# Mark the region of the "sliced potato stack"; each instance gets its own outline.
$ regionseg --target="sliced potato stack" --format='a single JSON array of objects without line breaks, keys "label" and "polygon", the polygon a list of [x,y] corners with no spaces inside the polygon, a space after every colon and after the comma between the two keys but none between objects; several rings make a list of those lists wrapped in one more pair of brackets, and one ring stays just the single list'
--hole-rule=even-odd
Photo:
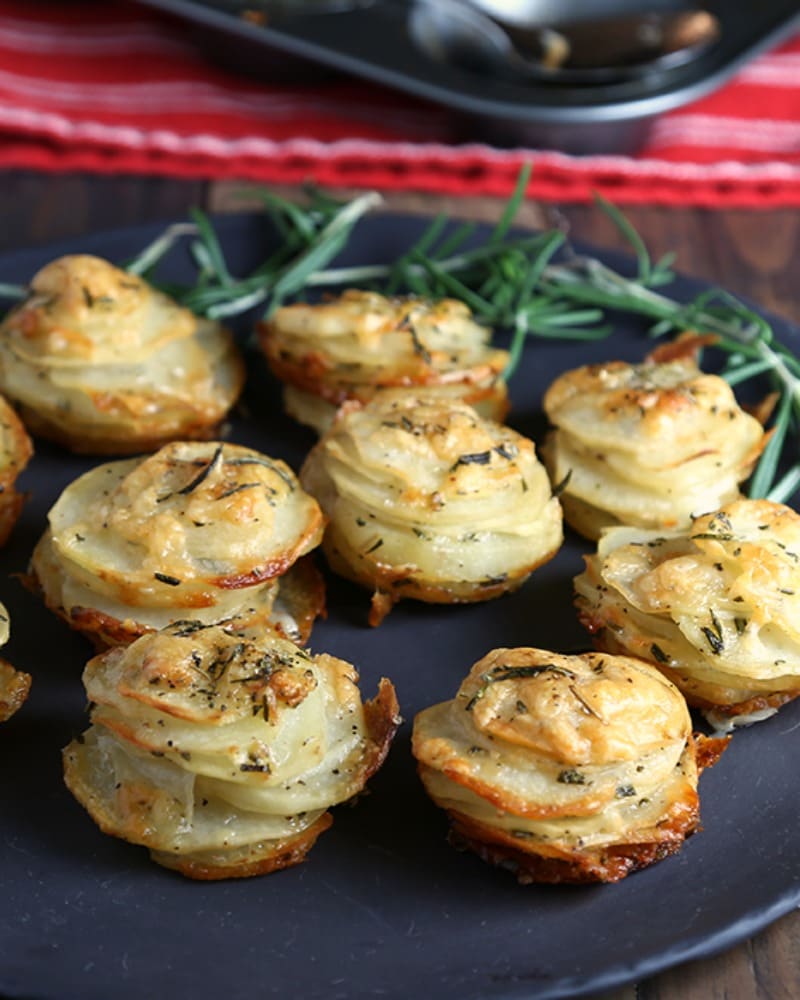
[{"label": "sliced potato stack", "polygon": [[[31,684],[31,676],[14,668],[6,661],[0,658],[0,722],[6,721],[17,711],[27,698]],[[4,605],[0,604],[0,647],[5,646],[9,639],[10,629],[9,615]]]},{"label": "sliced potato stack", "polygon": [[140,279],[101,259],[84,254],[57,258],[34,276],[29,297],[8,315],[0,327],[0,387],[18,406],[30,431],[82,453],[114,454],[152,450],[173,439],[208,438],[237,399],[244,380],[244,369],[230,334],[218,324],[198,317]]},{"label": "sliced potato stack", "polygon": [[600,648],[632,654],[652,662],[679,687],[690,703],[705,710],[711,721],[720,726],[763,718],[800,694],[800,516],[788,507],[765,500],[741,499],[693,520],[688,530],[668,534],[620,528],[604,533],[596,554],[586,558],[586,570],[574,580],[580,617]]},{"label": "sliced potato stack", "polygon": [[535,568],[553,557],[562,541],[561,512],[532,442],[509,428],[482,418],[467,403],[410,395],[399,390],[386,390],[363,406],[355,402],[344,405],[331,429],[310,452],[301,472],[302,484],[318,499],[329,521],[322,547],[333,570],[374,590],[371,624],[377,624],[397,600],[409,598],[443,604],[487,600],[519,587]]},{"label": "sliced potato stack", "polygon": [[100,646],[128,642],[145,632],[182,619],[247,626],[268,623],[303,642],[324,605],[324,588],[318,572],[304,556],[322,540],[323,518],[317,502],[304,491],[287,464],[245,447],[211,442],[179,442],[168,445],[152,456],[106,463],[77,478],[62,494],[48,515],[49,526],[33,553],[30,571],[48,606]]},{"label": "sliced potato stack", "polygon": [[728,384],[718,376],[702,373],[691,359],[680,359],[668,362],[633,365],[621,362],[581,367],[559,376],[544,395],[544,409],[555,428],[542,452],[554,482],[566,484],[561,497],[566,521],[584,536],[595,540],[605,527],[622,524],[651,528],[672,528],[687,525],[691,516],[714,509],[739,496],[738,484],[748,476],[766,440],[760,423],[740,408]]},{"label": "sliced potato stack", "polygon": [[337,407],[348,398],[365,402],[381,389],[404,386],[413,392],[421,388],[444,399],[464,400],[492,419],[503,420],[508,410],[507,389],[502,377],[509,353],[489,347],[490,331],[475,322],[467,305],[451,298],[434,302],[412,297],[386,297],[374,292],[348,290],[338,298],[314,305],[296,304],[280,308],[260,329],[261,344],[274,373],[285,383],[285,405],[291,416],[322,433],[329,427]]},{"label": "sliced potato stack", "polygon": [[725,740],[695,741],[686,703],[676,688],[650,665],[635,659],[592,653],[571,657],[526,647],[494,650],[475,664],[453,700],[425,709],[414,721],[413,749],[423,782],[431,798],[450,814],[452,843],[472,849],[486,861],[513,870],[521,882],[614,882],[677,851],[699,824],[697,782],[699,767],[714,760],[724,748]]},{"label": "sliced potato stack", "polygon": [[4,398],[0,395],[0,546],[5,544],[20,514],[25,498],[16,488],[16,480],[29,461],[33,453],[32,443],[20,419]]},{"label": "sliced potato stack", "polygon": [[90,730],[67,747],[64,754],[66,784],[104,832],[149,848],[154,861],[196,879],[255,876],[298,863],[331,821],[328,808],[357,794],[381,764],[399,722],[394,691],[389,681],[382,681],[377,699],[362,705],[354,666],[325,654],[313,656],[265,629],[236,635],[217,627],[186,623],[111,650],[89,662],[83,676],[92,707]]}]

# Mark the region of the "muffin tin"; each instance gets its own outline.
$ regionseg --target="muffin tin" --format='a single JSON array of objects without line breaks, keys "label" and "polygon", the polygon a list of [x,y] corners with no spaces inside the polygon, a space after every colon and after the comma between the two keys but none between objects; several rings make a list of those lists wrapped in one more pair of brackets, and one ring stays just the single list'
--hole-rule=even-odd
[{"label": "muffin tin", "polygon": [[[307,82],[315,73],[341,72],[433,102],[452,111],[452,139],[551,148],[577,154],[631,152],[643,144],[653,120],[661,113],[698,99],[722,84],[751,57],[775,44],[800,27],[800,13],[795,0],[764,0],[759,4],[734,4],[711,0],[703,6],[720,21],[720,38],[691,62],[632,79],[588,85],[541,81],[523,81],[454,62],[448,37],[434,35],[448,30],[446,17],[433,18],[419,28],[420,7],[412,0],[236,0],[139,0],[147,6],[176,15],[193,25],[196,36],[214,59],[267,80],[294,74]],[[643,6],[635,0],[606,0],[602,6],[593,6],[593,14],[634,12]],[[669,0],[650,0],[646,9],[660,12],[685,10],[688,4]],[[566,0],[557,6],[565,17],[586,7],[576,0]],[[539,5],[545,14],[554,7],[545,0]]]}]

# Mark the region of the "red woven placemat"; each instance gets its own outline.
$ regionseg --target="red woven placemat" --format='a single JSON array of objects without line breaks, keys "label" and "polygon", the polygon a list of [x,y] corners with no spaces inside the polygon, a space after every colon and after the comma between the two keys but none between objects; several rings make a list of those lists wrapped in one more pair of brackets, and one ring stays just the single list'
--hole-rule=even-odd
[{"label": "red woven placemat", "polygon": [[620,202],[744,206],[800,205],[800,36],[753,60],[733,80],[712,95],[658,119],[643,150],[636,155],[571,156],[556,152],[495,148],[485,144],[450,142],[449,116],[443,108],[353,79],[303,84],[262,83],[223,70],[202,58],[181,24],[133,3],[42,3],[23,0],[0,0],[0,167],[152,174],[281,183],[313,180],[320,184],[472,194],[508,195],[523,161],[534,161],[530,195],[561,200],[585,200],[596,190]]}]

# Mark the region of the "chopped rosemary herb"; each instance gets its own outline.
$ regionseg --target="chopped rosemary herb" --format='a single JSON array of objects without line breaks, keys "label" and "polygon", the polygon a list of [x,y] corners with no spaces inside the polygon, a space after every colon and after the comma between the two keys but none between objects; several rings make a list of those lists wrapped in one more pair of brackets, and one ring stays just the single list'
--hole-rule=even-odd
[{"label": "chopped rosemary herb", "polygon": [[571,671],[556,664],[546,664],[542,665],[514,666],[508,665],[495,667],[491,670],[481,675],[481,686],[465,707],[465,711],[472,711],[476,703],[484,697],[491,684],[510,680],[532,678],[546,672],[556,673],[571,679],[575,679],[575,674]]},{"label": "chopped rosemary herb", "polygon": [[581,772],[574,769],[565,769],[558,773],[557,780],[559,783],[575,785],[582,785],[586,784],[586,776]]},{"label": "chopped rosemary herb", "polygon": [[197,476],[186,485],[180,489],[176,491],[177,495],[188,495],[204,482],[207,477],[221,464],[223,453],[223,445],[219,445],[210,460]]},{"label": "chopped rosemary herb", "polygon": [[552,488],[552,496],[557,498],[564,492],[570,481],[572,474],[572,469],[569,469],[566,474],[559,483],[555,484]]},{"label": "chopped rosemary herb", "polygon": [[669,663],[669,656],[655,643],[653,643],[650,648],[650,652],[657,661],[664,664]]},{"label": "chopped rosemary herb", "polygon": [[449,471],[453,471],[460,466],[465,465],[488,465],[491,461],[491,451],[488,450],[483,452],[471,453],[460,455]]},{"label": "chopped rosemary herb", "polygon": [[277,462],[262,456],[250,456],[227,460],[226,464],[232,466],[259,465],[268,468],[272,471],[284,482],[291,492],[295,490],[296,484],[291,474],[279,464]]},{"label": "chopped rosemary herb", "polygon": [[714,654],[717,655],[721,654],[724,649],[724,639],[722,627],[713,609],[710,609],[710,614],[712,625],[700,627],[702,632],[706,638]]}]

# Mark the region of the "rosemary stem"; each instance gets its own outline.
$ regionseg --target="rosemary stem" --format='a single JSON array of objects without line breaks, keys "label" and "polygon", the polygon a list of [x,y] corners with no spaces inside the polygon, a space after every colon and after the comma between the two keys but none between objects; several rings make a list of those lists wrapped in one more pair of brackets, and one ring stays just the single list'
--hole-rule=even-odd
[{"label": "rosemary stem", "polygon": [[161,235],[142,250],[135,259],[126,265],[126,270],[135,275],[141,275],[157,264],[179,240],[188,235],[195,235],[198,231],[195,223],[177,223],[168,227]]},{"label": "rosemary stem", "polygon": [[0,298],[5,299],[13,299],[20,300],[25,298],[29,293],[29,287],[6,283],[0,283]]},{"label": "rosemary stem", "polygon": [[383,265],[365,265],[361,266],[328,269],[314,272],[307,279],[306,286],[345,285],[353,285],[357,283],[379,280],[387,277],[390,269]]},{"label": "rosemary stem", "polygon": [[[800,380],[790,371],[779,352],[775,351],[770,344],[757,337],[754,327],[744,327],[702,311],[694,317],[695,324],[703,331],[719,333],[737,342],[757,355],[765,371],[772,375],[792,397],[794,406],[800,417]],[[638,302],[648,314],[666,318],[680,314],[681,304],[636,282],[628,280],[593,260],[592,265],[593,277],[600,280],[602,286],[606,292],[624,298],[626,311],[630,311],[631,300]],[[574,269],[563,265],[551,265],[544,270],[544,277],[563,288],[580,280]]]}]

